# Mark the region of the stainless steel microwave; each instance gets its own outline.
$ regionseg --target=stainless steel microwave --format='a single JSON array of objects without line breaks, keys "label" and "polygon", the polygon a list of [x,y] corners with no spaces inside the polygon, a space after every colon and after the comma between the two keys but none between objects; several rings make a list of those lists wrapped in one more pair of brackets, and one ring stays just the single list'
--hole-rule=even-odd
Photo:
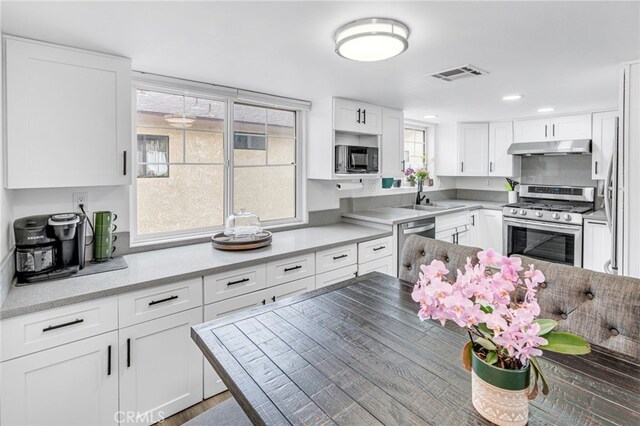
[{"label": "stainless steel microwave", "polygon": [[342,145],[335,146],[335,174],[377,174],[379,171],[379,159],[378,148],[373,147]]}]

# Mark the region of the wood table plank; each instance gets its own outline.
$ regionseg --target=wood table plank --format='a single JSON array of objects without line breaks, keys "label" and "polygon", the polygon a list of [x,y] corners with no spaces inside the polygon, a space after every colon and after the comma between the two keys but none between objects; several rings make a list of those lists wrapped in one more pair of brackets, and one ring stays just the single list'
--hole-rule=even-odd
[{"label": "wood table plank", "polygon": [[[460,365],[460,352],[467,338],[463,330],[417,319],[417,304],[411,300],[412,284],[378,273],[372,273],[295,297],[194,327],[191,335],[254,424],[322,424],[361,425],[389,424],[408,425],[433,424],[488,424],[472,409],[470,375]],[[640,424],[640,367],[638,361],[595,346],[592,353],[583,357],[549,355],[540,360],[552,390],[549,396],[540,396],[530,404],[529,424],[630,425]]]}]

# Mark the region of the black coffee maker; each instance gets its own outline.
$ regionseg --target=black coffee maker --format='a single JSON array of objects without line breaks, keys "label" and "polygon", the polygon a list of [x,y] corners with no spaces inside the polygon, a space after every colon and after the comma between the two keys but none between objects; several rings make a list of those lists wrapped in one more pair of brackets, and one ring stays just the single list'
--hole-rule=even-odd
[{"label": "black coffee maker", "polygon": [[16,243],[16,275],[19,283],[29,283],[60,278],[72,275],[85,267],[85,245],[87,217],[83,214],[73,213],[64,213],[62,214],[30,216],[15,220],[13,225]]}]

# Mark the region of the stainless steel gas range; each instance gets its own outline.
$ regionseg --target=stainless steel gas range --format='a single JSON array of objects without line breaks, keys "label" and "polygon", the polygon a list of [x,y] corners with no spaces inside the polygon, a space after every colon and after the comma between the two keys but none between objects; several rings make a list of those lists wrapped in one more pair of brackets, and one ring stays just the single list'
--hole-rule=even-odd
[{"label": "stainless steel gas range", "polygon": [[582,267],[583,215],[594,210],[595,188],[587,187],[537,185],[520,185],[520,202],[507,205],[503,208],[503,251],[506,255],[519,254],[547,261]]}]

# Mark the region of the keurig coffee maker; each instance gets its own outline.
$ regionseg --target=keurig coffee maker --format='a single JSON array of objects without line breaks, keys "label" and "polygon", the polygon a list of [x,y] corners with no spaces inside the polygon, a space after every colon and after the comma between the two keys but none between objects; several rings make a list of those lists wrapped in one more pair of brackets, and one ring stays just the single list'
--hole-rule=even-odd
[{"label": "keurig coffee maker", "polygon": [[18,219],[13,223],[16,243],[16,275],[19,283],[28,283],[65,277],[76,273],[85,266],[85,241],[87,217],[83,214],[70,213],[31,216]]}]

